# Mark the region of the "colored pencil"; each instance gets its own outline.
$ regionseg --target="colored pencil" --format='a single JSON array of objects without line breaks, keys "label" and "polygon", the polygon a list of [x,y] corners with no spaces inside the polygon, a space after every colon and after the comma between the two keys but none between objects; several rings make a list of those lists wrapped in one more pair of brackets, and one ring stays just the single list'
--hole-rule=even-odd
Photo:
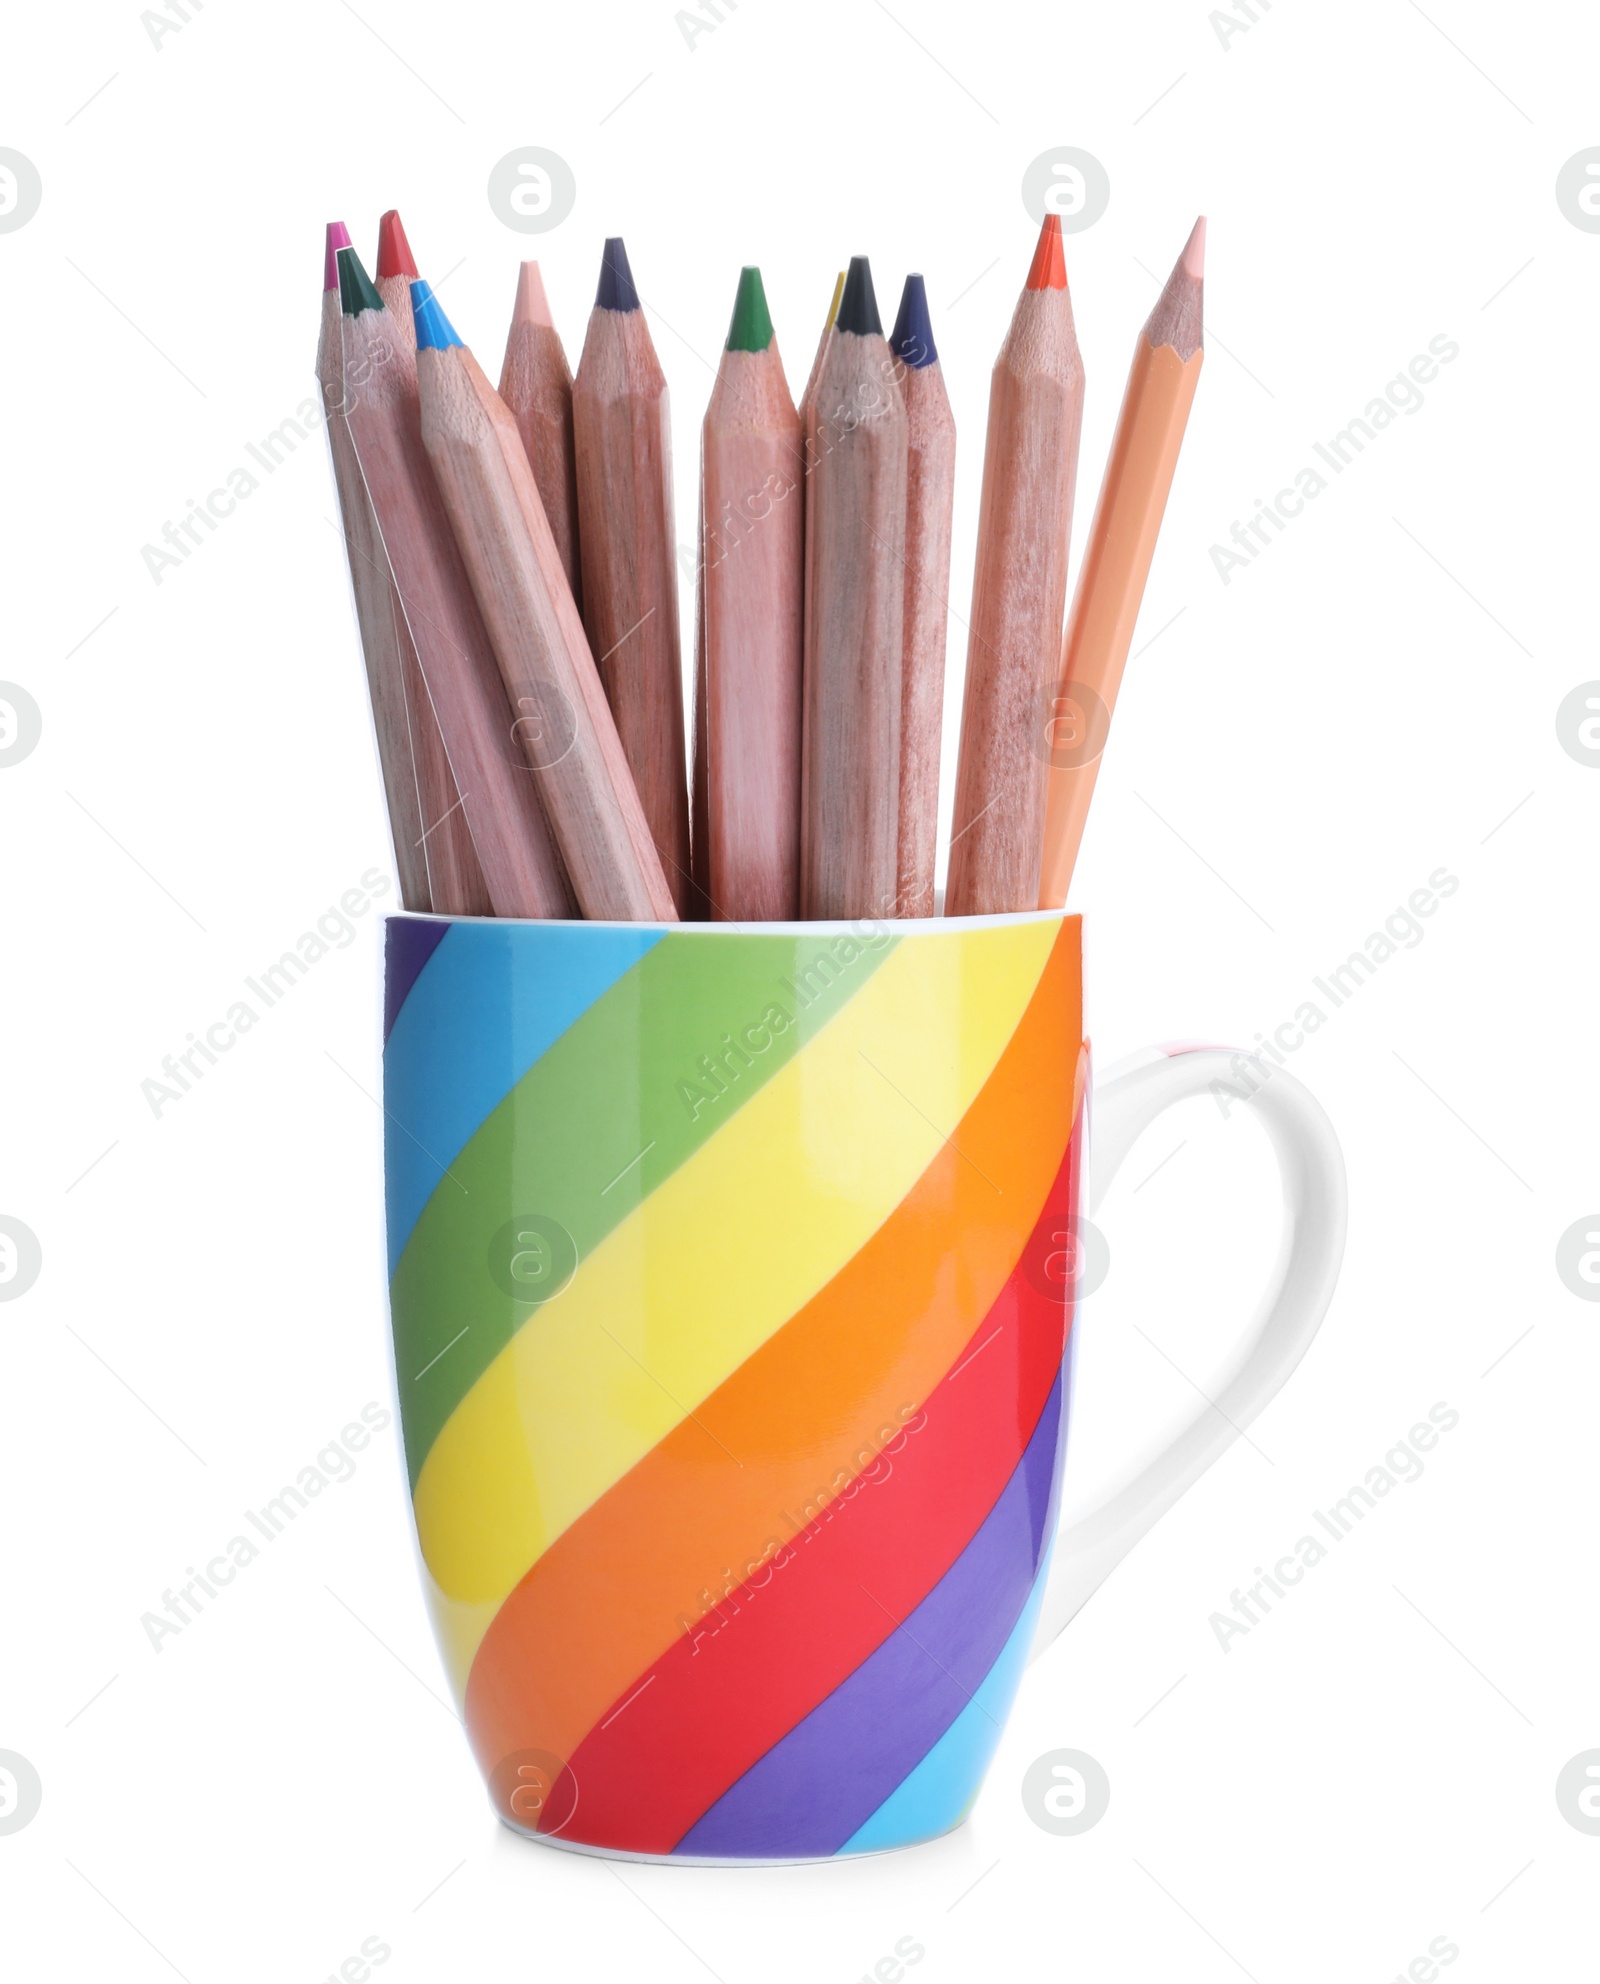
[{"label": "colored pencil", "polygon": [[573,598],[581,605],[581,578],[578,547],[576,473],[573,436],[572,375],[550,311],[537,261],[524,261],[520,268],[513,315],[503,361],[498,393],[516,422]]},{"label": "colored pencil", "polygon": [[568,915],[572,901],[530,777],[513,757],[511,709],[423,447],[414,354],[351,247],[338,251],[344,350],[343,397],[355,452],[389,560],[495,916],[546,917]]},{"label": "colored pencil", "polygon": [[[406,675],[413,707],[413,741],[427,820],[426,837],[434,910],[446,914],[490,914],[489,897],[423,678],[406,620],[396,598],[395,619],[405,654]],[[398,211],[390,209],[380,217],[376,286],[390,311],[396,329],[414,352],[415,341],[409,285],[417,267]],[[415,714],[425,707],[426,717]]]},{"label": "colored pencil", "polygon": [[515,725],[581,912],[595,920],[677,920],[675,906],[646,824],[515,420],[449,323],[426,283],[418,281],[411,292],[418,340],[417,369],[423,439],[514,708],[522,713]]},{"label": "colored pencil", "polygon": [[803,527],[800,421],[789,394],[759,271],[749,266],[741,274],[732,320],[703,427],[701,593],[703,616],[707,855],[705,886],[713,918],[736,921],[789,920],[798,914],[799,892]]},{"label": "colored pencil", "polygon": [[393,578],[356,457],[343,408],[343,343],[336,251],[350,242],[342,222],[328,227],[317,371],[327,413],[328,435],[395,854],[400,900],[405,908],[451,914],[486,915],[489,901],[393,582]]},{"label": "colored pencil", "polygon": [[409,910],[428,910],[431,900],[422,817],[400,654],[395,640],[391,580],[342,411],[343,354],[337,252],[351,240],[345,224],[336,222],[327,226],[323,291],[316,370],[326,412],[330,452],[367,677],[381,772],[392,831],[400,901]]},{"label": "colored pencil", "polygon": [[409,284],[418,276],[417,266],[398,211],[390,209],[381,216],[376,267],[376,287],[398,328],[414,342]]},{"label": "colored pencil", "polygon": [[935,868],[940,758],[954,490],[956,432],[929,316],[923,276],[908,275],[891,341],[907,415],[908,459],[905,546],[897,878],[897,915],[924,918],[935,913]]},{"label": "colored pencil", "polygon": [[[834,327],[846,281],[846,271],[840,270],[837,275],[808,378],[797,406],[800,422],[804,457],[803,466],[808,487],[803,493],[802,512],[809,501],[809,478],[816,461],[812,451],[812,414],[818,377],[832,340]],[[803,557],[803,599],[810,595],[811,537],[808,529]]]},{"label": "colored pencil", "polygon": [[1049,787],[1039,905],[1060,908],[1065,901],[1203,360],[1203,284],[1205,220],[1199,219],[1140,335],[1067,623],[1050,738]]},{"label": "colored pencil", "polygon": [[948,915],[1031,910],[1038,901],[1046,795],[1047,722],[1058,673],[1073,498],[1085,386],[1067,286],[1059,216],[1050,214],[1044,224],[1029,274],[992,376],[973,601],[945,907]]},{"label": "colored pencil", "polygon": [[801,903],[806,918],[884,916],[892,913],[897,887],[898,798],[908,433],[905,407],[880,321],[866,257],[852,259],[833,332],[819,372],[807,433],[806,570],[803,708]]},{"label": "colored pencil", "polygon": [[[413,742],[426,821],[425,842],[428,853],[434,910],[444,914],[490,914],[489,898],[457,788],[427,692],[406,619],[396,597],[394,616],[402,647],[413,718]],[[377,288],[390,312],[397,332],[414,353],[415,341],[409,285],[416,266],[398,211],[390,209],[380,219]]]},{"label": "colored pencil", "polygon": [[652,834],[680,914],[690,902],[691,881],[668,393],[620,238],[606,241],[601,275],[573,390],[583,610],[589,640]]},{"label": "colored pencil", "polygon": [[813,360],[798,406],[803,433],[807,426],[810,405],[814,397],[816,384],[837,316],[846,280],[846,272],[842,270],[837,273],[835,285]]}]

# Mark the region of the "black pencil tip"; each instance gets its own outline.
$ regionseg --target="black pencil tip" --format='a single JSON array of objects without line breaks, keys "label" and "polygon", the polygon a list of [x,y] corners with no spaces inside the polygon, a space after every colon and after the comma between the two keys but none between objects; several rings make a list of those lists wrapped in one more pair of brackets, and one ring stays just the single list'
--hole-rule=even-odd
[{"label": "black pencil tip", "polygon": [[623,241],[620,237],[611,237],[605,241],[600,275],[595,302],[596,306],[620,312],[629,312],[639,309],[639,301]]},{"label": "black pencil tip", "polygon": [[868,258],[864,256],[851,257],[835,324],[836,331],[861,335],[882,335],[882,327],[875,296]]}]

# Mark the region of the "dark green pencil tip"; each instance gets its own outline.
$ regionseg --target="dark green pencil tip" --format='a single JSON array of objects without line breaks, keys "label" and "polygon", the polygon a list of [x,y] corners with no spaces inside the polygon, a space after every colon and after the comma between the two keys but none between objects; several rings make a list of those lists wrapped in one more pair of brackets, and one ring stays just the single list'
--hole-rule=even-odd
[{"label": "dark green pencil tip", "polygon": [[353,247],[339,249],[337,257],[341,310],[344,315],[355,316],[366,310],[382,311],[386,307],[382,297],[367,274]]},{"label": "dark green pencil tip", "polygon": [[861,335],[882,335],[882,328],[867,256],[856,256],[851,259],[835,324],[836,331]]},{"label": "dark green pencil tip", "polygon": [[760,272],[756,266],[746,266],[741,271],[734,309],[726,342],[726,349],[756,353],[767,350],[773,339],[773,329]]}]

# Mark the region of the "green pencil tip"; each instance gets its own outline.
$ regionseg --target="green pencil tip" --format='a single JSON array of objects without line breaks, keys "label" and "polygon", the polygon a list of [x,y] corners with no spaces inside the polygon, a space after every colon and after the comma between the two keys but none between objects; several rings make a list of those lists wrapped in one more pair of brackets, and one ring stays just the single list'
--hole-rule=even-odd
[{"label": "green pencil tip", "polygon": [[368,276],[353,247],[344,247],[337,252],[341,311],[345,316],[356,316],[367,310],[382,311],[386,307],[382,297]]},{"label": "green pencil tip", "polygon": [[761,275],[758,267],[746,266],[741,271],[738,289],[726,345],[727,349],[756,353],[765,351],[773,340],[773,329]]}]

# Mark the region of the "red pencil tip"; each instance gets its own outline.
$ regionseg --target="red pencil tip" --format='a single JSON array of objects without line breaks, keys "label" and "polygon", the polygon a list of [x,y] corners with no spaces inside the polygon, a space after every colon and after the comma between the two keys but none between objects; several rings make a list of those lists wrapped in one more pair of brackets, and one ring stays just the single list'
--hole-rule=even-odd
[{"label": "red pencil tip", "polygon": [[1203,278],[1204,271],[1206,236],[1206,218],[1202,216],[1197,219],[1182,256],[1182,263],[1187,273],[1197,280]]},{"label": "red pencil tip", "polygon": [[377,262],[377,275],[381,278],[401,276],[414,281],[419,273],[397,210],[389,210],[381,216]]},{"label": "red pencil tip", "polygon": [[339,250],[352,245],[348,229],[342,221],[327,223],[325,249],[324,278],[324,291],[336,290],[339,285],[337,257]]},{"label": "red pencil tip", "polygon": [[1028,290],[1065,289],[1067,284],[1063,239],[1059,215],[1053,212],[1046,215],[1025,286]]}]

